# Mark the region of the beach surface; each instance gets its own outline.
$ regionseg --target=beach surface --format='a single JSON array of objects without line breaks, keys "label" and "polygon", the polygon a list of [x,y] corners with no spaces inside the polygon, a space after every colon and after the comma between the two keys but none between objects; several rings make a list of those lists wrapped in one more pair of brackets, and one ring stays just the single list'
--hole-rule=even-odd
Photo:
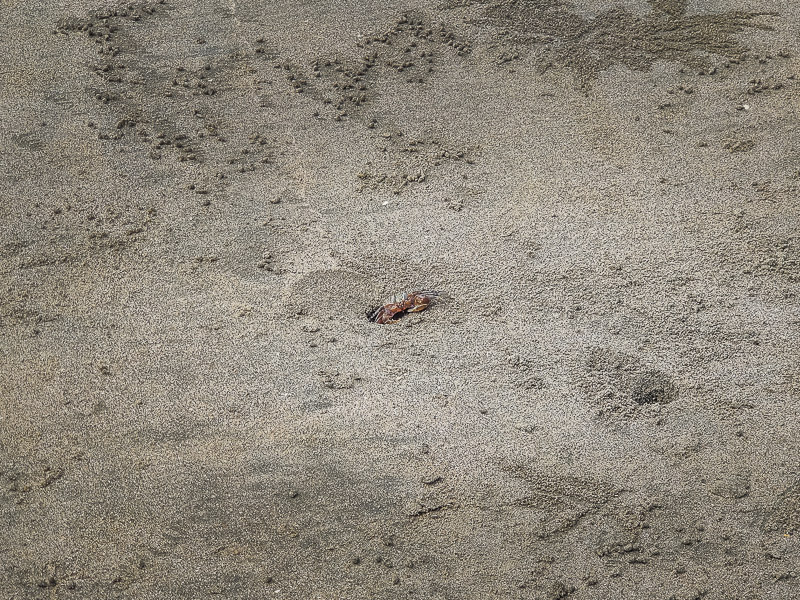
[{"label": "beach surface", "polygon": [[[0,4],[0,435],[0,598],[432,599],[790,599],[800,595],[800,3],[788,0],[418,0],[67,2],[9,0]],[[365,313],[399,293],[437,289],[444,296],[426,310],[383,325],[368,321]]]}]

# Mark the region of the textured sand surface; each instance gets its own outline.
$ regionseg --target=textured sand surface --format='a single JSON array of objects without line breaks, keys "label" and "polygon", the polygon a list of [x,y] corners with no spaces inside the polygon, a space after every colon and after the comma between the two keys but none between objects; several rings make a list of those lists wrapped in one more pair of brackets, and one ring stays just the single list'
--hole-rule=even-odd
[{"label": "textured sand surface", "polygon": [[[800,596],[800,6],[789,0],[667,0],[215,1],[121,4],[13,0],[0,3],[0,508],[0,598],[26,598],[605,599],[788,599]],[[396,292],[441,289],[451,298],[390,326],[370,323],[364,312]]]}]

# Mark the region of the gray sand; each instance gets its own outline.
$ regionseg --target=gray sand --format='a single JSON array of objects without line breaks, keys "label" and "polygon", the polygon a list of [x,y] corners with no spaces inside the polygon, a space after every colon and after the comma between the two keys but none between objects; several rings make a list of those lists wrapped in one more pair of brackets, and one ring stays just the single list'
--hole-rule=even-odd
[{"label": "gray sand", "polygon": [[[187,1],[126,5],[49,1],[2,3],[0,53],[0,598],[431,598],[787,599],[800,597],[800,199],[800,4],[787,0],[587,0],[573,5],[554,0]],[[396,293],[418,289],[445,290],[451,298],[389,326],[368,322],[364,311]]]}]

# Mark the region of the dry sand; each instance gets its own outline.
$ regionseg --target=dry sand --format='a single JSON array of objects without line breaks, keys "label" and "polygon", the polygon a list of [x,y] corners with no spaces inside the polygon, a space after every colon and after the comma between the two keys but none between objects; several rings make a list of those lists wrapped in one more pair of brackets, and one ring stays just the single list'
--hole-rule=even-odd
[{"label": "dry sand", "polygon": [[[616,0],[267,1],[247,0],[118,4],[7,0],[0,5],[0,167],[0,598],[5,598],[624,599],[787,599],[800,597],[800,200],[800,4],[792,0]],[[364,311],[395,292],[424,288],[446,290],[452,299],[389,326],[370,323]]]}]

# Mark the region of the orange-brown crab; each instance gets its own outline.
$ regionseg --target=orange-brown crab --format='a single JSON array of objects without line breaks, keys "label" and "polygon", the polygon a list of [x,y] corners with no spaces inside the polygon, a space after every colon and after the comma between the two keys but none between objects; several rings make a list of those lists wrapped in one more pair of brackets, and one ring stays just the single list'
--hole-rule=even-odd
[{"label": "orange-brown crab", "polygon": [[429,290],[422,290],[405,293],[395,297],[383,305],[367,311],[367,318],[371,321],[380,324],[395,323],[404,315],[410,313],[421,312],[427,308],[436,300],[442,297],[442,293]]}]

